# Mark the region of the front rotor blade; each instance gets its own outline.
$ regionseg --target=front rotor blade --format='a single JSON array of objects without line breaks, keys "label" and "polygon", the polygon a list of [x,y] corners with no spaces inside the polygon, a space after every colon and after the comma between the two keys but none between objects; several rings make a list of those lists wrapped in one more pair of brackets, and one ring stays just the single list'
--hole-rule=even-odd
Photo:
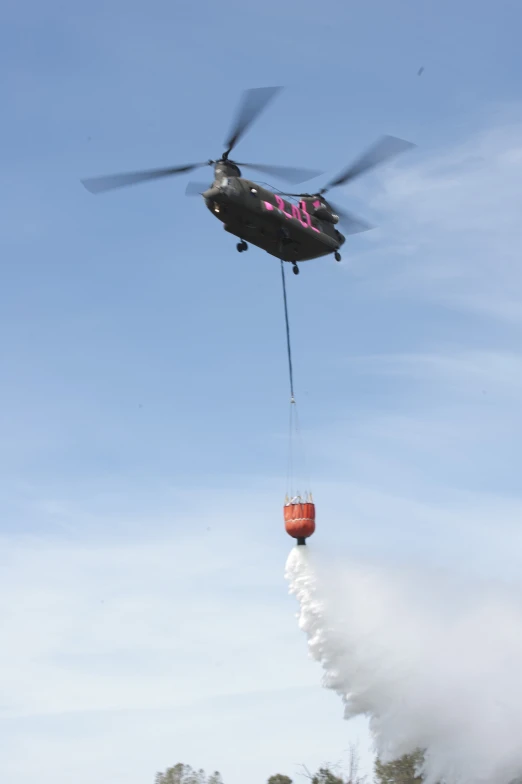
[{"label": "front rotor blade", "polygon": [[192,181],[187,184],[185,192],[186,196],[192,196],[201,195],[207,190],[211,187],[208,183],[196,182]]},{"label": "front rotor blade", "polygon": [[403,152],[416,146],[415,144],[392,136],[384,136],[378,141],[364,154],[360,158],[341,173],[324,188],[320,191],[323,193],[332,188],[343,184],[355,178],[366,171]]},{"label": "front rotor blade", "polygon": [[81,181],[86,189],[92,193],[98,193],[114,189],[157,179],[173,175],[185,173],[209,164],[205,163],[196,163],[182,166],[111,175],[85,179]]},{"label": "front rotor blade", "polygon": [[253,169],[266,174],[276,176],[289,182],[295,184],[309,180],[319,176],[322,172],[315,170],[303,169],[283,166],[243,163],[238,163],[238,167],[244,167]]},{"label": "front rotor blade", "polygon": [[364,232],[374,228],[372,225],[360,219],[351,213],[339,207],[331,202],[329,202],[333,210],[339,218],[339,222],[342,227],[344,233],[348,235]]},{"label": "front rotor blade", "polygon": [[249,89],[244,92],[239,106],[234,124],[230,132],[228,140],[225,143],[227,149],[225,155],[229,154],[252,123],[264,109],[269,102],[283,87],[265,87]]}]

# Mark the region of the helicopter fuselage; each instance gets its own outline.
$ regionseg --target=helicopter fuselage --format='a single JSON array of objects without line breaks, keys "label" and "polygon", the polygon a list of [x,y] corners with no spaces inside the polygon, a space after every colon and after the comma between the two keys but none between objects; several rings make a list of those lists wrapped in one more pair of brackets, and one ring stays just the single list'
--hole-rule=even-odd
[{"label": "helicopter fuselage", "polygon": [[[279,195],[237,174],[237,166],[221,166],[230,171],[216,171],[216,178],[212,186],[202,194],[207,207],[224,225],[225,230],[246,242],[253,244],[279,259],[294,263],[323,257],[336,252],[345,243],[345,238],[335,227],[336,216],[330,215],[323,204],[312,197],[303,199],[297,204],[291,203]],[[325,215],[327,219],[316,217],[316,211]]]}]

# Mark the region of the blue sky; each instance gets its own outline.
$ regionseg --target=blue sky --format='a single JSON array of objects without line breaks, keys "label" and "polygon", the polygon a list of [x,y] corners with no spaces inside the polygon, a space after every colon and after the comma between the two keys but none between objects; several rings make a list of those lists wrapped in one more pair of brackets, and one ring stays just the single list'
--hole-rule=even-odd
[{"label": "blue sky", "polygon": [[66,7],[54,1],[4,4],[1,32],[2,125],[0,340],[0,502],[2,635],[0,681],[1,768],[11,784],[62,782],[121,778],[136,784],[178,760],[220,771],[230,784],[339,759],[355,736],[366,742],[363,724],[346,725],[337,700],[320,689],[320,672],[308,659],[282,572],[290,544],[282,528],[288,398],[283,319],[278,262],[255,248],[243,255],[199,200],[184,197],[187,176],[93,198],[79,183],[81,177],[206,159],[219,155],[242,89],[279,83],[287,87],[237,149],[240,159],[324,169],[327,180],[383,132],[398,135],[419,145],[398,161],[335,194],[337,201],[378,225],[376,231],[347,240],[341,265],[330,259],[308,263],[288,281],[297,391],[318,510],[317,548],[388,561],[414,562],[512,579],[520,568],[522,331],[519,209],[522,177],[519,3],[425,2],[240,3],[92,2]]}]

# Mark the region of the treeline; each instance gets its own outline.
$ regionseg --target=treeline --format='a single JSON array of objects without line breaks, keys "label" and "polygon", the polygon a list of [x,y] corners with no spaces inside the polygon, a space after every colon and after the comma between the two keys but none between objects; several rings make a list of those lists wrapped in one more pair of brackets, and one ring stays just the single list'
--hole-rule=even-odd
[{"label": "treeline", "polygon": [[[383,763],[379,760],[375,762],[373,784],[422,784],[422,779],[418,774],[419,767],[423,760],[423,753],[419,751],[413,754],[405,755],[399,759],[388,763]],[[359,762],[356,750],[352,748],[347,769],[326,765],[319,768],[315,773],[311,773],[304,767],[304,774],[312,784],[370,784],[365,776],[361,776],[359,770]],[[155,784],[224,784],[221,775],[217,770],[208,776],[202,769],[195,770],[189,765],[179,763],[165,771],[156,773]],[[285,774],[278,773],[269,777],[266,784],[294,784],[293,779]]]},{"label": "treeline", "polygon": [[155,779],[155,784],[223,784],[221,774],[217,771],[207,776],[203,769],[193,770],[191,766],[179,763],[174,766],[169,768],[164,772],[157,772]]}]

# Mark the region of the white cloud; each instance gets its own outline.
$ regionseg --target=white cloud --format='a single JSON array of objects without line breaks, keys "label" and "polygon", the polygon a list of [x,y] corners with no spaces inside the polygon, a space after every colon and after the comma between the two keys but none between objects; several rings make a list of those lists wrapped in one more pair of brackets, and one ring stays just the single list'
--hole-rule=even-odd
[{"label": "white cloud", "polygon": [[[233,544],[226,522],[216,537],[184,536],[132,540],[125,544],[81,543],[45,539],[2,537],[3,566],[0,578],[0,616],[2,620],[2,644],[0,648],[0,722],[5,742],[0,752],[0,767],[11,784],[21,784],[37,774],[41,783],[66,784],[73,770],[80,784],[104,776],[123,775],[129,784],[152,780],[155,770],[182,759],[192,765],[221,768],[228,782],[238,782],[250,772],[258,781],[280,769],[294,773],[299,762],[317,766],[327,755],[337,758],[361,725],[346,733],[316,683],[315,674],[293,622],[295,606],[286,593],[282,572],[285,551],[250,545],[248,531],[236,531]],[[211,523],[219,529],[220,521],[213,514]],[[321,716],[327,726],[318,731]]]},{"label": "white cloud", "polygon": [[[140,541],[121,546],[47,543],[34,540],[12,544],[5,540],[2,548],[7,564],[3,569],[1,599],[4,643],[0,651],[3,715],[109,709],[166,707],[205,697],[299,684],[303,667],[291,668],[295,676],[265,660],[264,643],[268,627],[280,640],[292,635],[283,608],[271,599],[266,578],[268,597],[258,597],[254,581],[262,576],[259,561],[257,568],[241,573],[243,593],[235,593],[237,579],[227,537],[210,548],[202,540],[170,539],[147,546]],[[248,659],[250,667],[240,666]]]}]

